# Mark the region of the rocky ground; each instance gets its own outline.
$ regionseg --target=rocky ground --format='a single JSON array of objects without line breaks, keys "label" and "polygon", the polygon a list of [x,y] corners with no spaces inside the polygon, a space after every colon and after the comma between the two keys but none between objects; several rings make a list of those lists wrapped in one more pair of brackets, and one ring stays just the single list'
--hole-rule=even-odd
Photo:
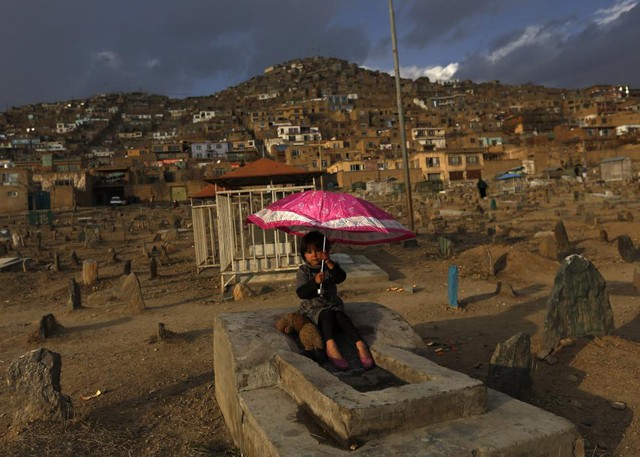
[{"label": "rocky ground", "polygon": [[[0,454],[10,456],[52,455],[237,456],[214,396],[215,379],[212,361],[212,323],[217,313],[296,305],[292,284],[276,284],[252,298],[236,301],[220,294],[220,274],[215,268],[196,274],[189,208],[134,205],[117,209],[103,208],[56,215],[54,229],[40,227],[40,250],[35,227],[18,254],[32,259],[25,273],[19,265],[0,271],[0,375],[4,378],[11,361],[31,350],[43,346],[62,355],[61,388],[73,401],[77,417],[64,423],[37,423],[21,427],[13,426],[13,409],[5,382],[0,389]],[[407,248],[397,245],[378,247],[336,246],[335,252],[363,254],[390,274],[389,283],[370,285],[344,283],[341,292],[345,300],[378,302],[402,314],[429,346],[429,359],[484,381],[495,345],[524,330],[531,335],[534,355],[541,349],[546,306],[561,256],[577,252],[592,261],[606,280],[616,329],[612,336],[579,339],[544,361],[536,360],[533,370],[534,389],[528,401],[572,421],[586,440],[587,456],[640,456],[640,399],[637,394],[640,369],[640,323],[638,291],[632,284],[638,263],[622,261],[615,238],[627,234],[637,246],[640,242],[638,184],[606,187],[568,182],[535,188],[523,196],[496,196],[497,210],[490,210],[490,199],[477,203],[473,189],[454,191],[436,201],[414,196],[419,247]],[[137,314],[126,308],[121,279],[125,259],[132,261],[132,270],[138,275],[147,309]],[[447,305],[447,271],[455,263],[460,271],[459,309]],[[82,283],[82,268],[71,261],[72,250],[80,260],[96,259],[99,269],[99,280],[88,287]],[[63,327],[45,341],[33,336],[40,318],[52,312]],[[563,221],[571,245],[560,251],[543,232],[553,231],[558,221]],[[75,278],[80,285],[83,308],[72,312],[67,304],[69,278]],[[143,253],[143,242],[148,252],[155,245],[160,251],[157,279],[150,279],[149,256]],[[26,236],[28,227],[22,219],[4,219],[0,224]],[[375,200],[395,214],[403,213],[402,201]],[[436,236],[441,235],[451,241],[450,254],[440,252]],[[169,331],[166,340],[155,341],[159,322]],[[495,273],[490,266],[505,253],[507,262]],[[54,253],[59,255],[61,269],[53,271]],[[82,242],[80,234],[88,223],[90,235]],[[180,232],[168,231],[179,217]],[[81,400],[101,390],[99,397]]]}]

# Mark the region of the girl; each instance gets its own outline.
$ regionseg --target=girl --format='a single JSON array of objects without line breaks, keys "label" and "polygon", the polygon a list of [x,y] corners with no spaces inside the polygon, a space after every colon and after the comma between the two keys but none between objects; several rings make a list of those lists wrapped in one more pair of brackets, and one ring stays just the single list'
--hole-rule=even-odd
[{"label": "girl", "polygon": [[297,296],[302,299],[299,312],[307,317],[317,324],[323,336],[325,343],[327,356],[332,364],[338,369],[345,370],[349,368],[348,363],[341,354],[335,340],[338,331],[342,331],[356,347],[359,359],[364,369],[370,369],[375,365],[368,348],[350,319],[344,312],[343,300],[338,296],[336,285],[343,282],[346,278],[346,273],[337,263],[332,261],[330,257],[331,244],[321,232],[313,231],[306,234],[302,239],[300,247],[300,253],[305,263],[297,271]]}]

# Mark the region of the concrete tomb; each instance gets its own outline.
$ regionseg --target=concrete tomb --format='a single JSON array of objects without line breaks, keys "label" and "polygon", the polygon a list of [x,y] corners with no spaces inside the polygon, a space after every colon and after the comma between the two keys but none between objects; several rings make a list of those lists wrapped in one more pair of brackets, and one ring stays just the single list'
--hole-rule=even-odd
[{"label": "concrete tomb", "polygon": [[216,397],[232,436],[244,456],[326,456],[355,455],[380,456],[396,455],[465,456],[583,456],[582,442],[572,423],[486,387],[482,382],[438,365],[422,356],[427,350],[422,340],[402,317],[386,307],[372,303],[347,303],[344,308],[371,348],[376,364],[374,369],[365,371],[343,351],[350,363],[350,371],[336,372],[301,355],[301,349],[294,339],[274,329],[275,319],[294,309],[284,308],[217,315],[214,328],[214,364]]}]

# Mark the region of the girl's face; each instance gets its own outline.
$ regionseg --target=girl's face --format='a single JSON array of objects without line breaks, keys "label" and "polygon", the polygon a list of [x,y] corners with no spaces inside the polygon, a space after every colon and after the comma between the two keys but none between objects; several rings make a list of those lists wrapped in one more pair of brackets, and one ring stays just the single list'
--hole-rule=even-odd
[{"label": "girl's face", "polygon": [[309,245],[306,250],[304,254],[305,261],[312,266],[317,266],[321,265],[322,258],[324,257],[322,254],[322,250],[313,245]]}]

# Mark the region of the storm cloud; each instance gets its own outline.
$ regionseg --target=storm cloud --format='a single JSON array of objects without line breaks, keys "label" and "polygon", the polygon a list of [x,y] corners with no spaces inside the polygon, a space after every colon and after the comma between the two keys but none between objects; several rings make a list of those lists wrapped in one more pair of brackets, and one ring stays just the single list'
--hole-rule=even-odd
[{"label": "storm cloud", "polygon": [[[79,0],[22,0],[3,4],[0,34],[0,54],[4,62],[0,74],[0,110],[20,104],[81,98],[104,92],[140,90],[179,98],[210,94],[263,73],[264,68],[293,59],[317,55],[341,58],[371,68],[389,71],[394,67],[390,42],[388,2],[380,0],[240,0],[234,1],[206,0],[113,0],[106,2]],[[639,84],[639,60],[631,51],[639,35],[638,21],[640,12],[635,0],[541,0],[534,2],[519,0],[395,0],[400,57],[407,76],[435,75],[484,81],[496,79],[515,84],[529,81],[550,86],[577,87],[601,82]]]}]

